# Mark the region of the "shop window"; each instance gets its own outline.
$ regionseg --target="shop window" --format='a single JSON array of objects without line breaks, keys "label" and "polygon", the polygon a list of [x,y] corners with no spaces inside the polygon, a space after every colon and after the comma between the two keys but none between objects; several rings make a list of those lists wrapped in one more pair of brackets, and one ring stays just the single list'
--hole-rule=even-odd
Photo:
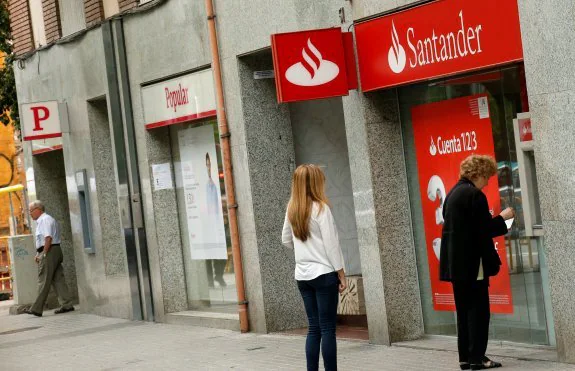
[{"label": "shop window", "polygon": [[228,214],[224,182],[222,158],[220,153],[218,125],[214,120],[205,122],[171,126],[170,131],[178,208],[189,308],[193,310],[223,312],[233,314],[237,313],[237,296],[233,266],[231,244],[228,225]]},{"label": "shop window", "polygon": [[[499,273],[508,275],[511,306],[506,314],[493,313],[490,328],[490,337],[495,339],[537,344],[553,344],[552,333],[549,327],[549,306],[546,293],[547,283],[543,254],[542,239],[530,237],[526,233],[522,207],[521,183],[518,174],[518,159],[513,126],[513,121],[522,110],[521,77],[518,66],[398,88],[398,95],[404,144],[414,234],[425,330],[429,334],[456,335],[456,317],[454,311],[438,309],[438,295],[431,282],[435,279],[436,269],[432,264],[438,264],[439,254],[428,247],[429,236],[427,236],[423,209],[428,207],[430,202],[440,202],[430,197],[423,197],[419,178],[421,171],[418,160],[413,117],[414,108],[473,96],[482,98],[489,111],[483,111],[479,100],[474,114],[489,115],[489,128],[493,142],[493,153],[498,164],[497,187],[501,209],[510,206],[517,210],[515,222],[504,240],[507,258],[508,272]],[[472,146],[465,145],[473,142],[473,134],[461,138],[460,131],[450,130],[457,136],[439,141],[433,137],[426,140],[426,150],[433,156],[436,151],[469,151],[468,155],[474,153]],[[456,120],[450,120],[450,111],[441,112],[437,110],[436,114],[445,115],[445,120],[429,120],[447,125],[462,125]],[[461,139],[461,147],[457,147],[457,139]],[[433,220],[441,224],[441,220],[434,216]],[[424,127],[428,132],[433,132],[432,128]],[[448,193],[452,185],[445,185]],[[540,219],[538,207],[535,211]]]}]

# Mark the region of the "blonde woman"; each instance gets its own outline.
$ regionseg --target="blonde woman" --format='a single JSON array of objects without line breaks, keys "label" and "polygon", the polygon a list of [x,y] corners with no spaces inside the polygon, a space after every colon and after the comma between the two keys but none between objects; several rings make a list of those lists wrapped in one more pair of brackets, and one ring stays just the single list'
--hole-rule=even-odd
[{"label": "blonde woman", "polygon": [[445,201],[443,211],[444,222],[441,245],[440,262],[440,279],[452,283],[457,315],[458,345],[460,368],[464,370],[477,370],[502,367],[501,363],[490,360],[485,354],[487,349],[490,314],[489,291],[489,277],[498,274],[501,262],[494,245],[493,238],[506,234],[508,230],[505,221],[514,217],[514,211],[510,207],[504,210],[497,216],[493,217],[490,213],[487,197],[481,190],[488,185],[489,178],[497,174],[497,166],[493,157],[482,155],[471,155],[460,164],[460,180],[448,194]]},{"label": "blonde woman", "polygon": [[319,367],[320,346],[325,370],[337,370],[336,323],[336,318],[339,293],[346,289],[343,257],[339,242],[337,230],[325,192],[325,175],[317,165],[300,165],[293,174],[291,196],[288,206],[282,234],[282,244],[294,249],[296,265],[295,270],[295,278],[302,296],[309,323],[306,346],[307,371],[317,371]]}]

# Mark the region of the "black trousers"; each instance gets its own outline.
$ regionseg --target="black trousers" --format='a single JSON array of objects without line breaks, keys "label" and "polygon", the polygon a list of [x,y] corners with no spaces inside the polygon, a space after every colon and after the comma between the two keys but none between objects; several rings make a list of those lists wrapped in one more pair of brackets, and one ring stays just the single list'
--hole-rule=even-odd
[{"label": "black trousers", "polygon": [[459,362],[468,362],[477,364],[482,363],[487,348],[490,316],[489,295],[488,289],[489,283],[487,279],[478,281],[452,282],[457,315],[458,344],[459,358]]},{"label": "black trousers", "polygon": [[209,284],[213,284],[214,280],[214,273],[215,275],[215,279],[222,279],[227,261],[228,260],[221,260],[217,259],[219,260],[206,260],[206,266]]}]

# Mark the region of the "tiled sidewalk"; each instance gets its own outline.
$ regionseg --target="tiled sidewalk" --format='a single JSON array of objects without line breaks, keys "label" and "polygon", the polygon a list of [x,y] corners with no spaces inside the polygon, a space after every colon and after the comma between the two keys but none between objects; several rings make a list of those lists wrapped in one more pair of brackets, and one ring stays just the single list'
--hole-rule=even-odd
[{"label": "tiled sidewalk", "polygon": [[[21,370],[259,370],[305,370],[304,348],[305,338],[301,336],[242,334],[236,332],[197,327],[136,322],[100,317],[76,312],[57,316],[48,314],[40,319],[26,315],[8,316],[6,311],[0,310],[0,369],[4,371]],[[457,370],[457,355],[450,351],[427,350],[399,347],[374,346],[362,341],[338,341],[339,370]],[[550,362],[528,361],[498,357],[505,364],[505,370],[575,370],[575,366]]]}]

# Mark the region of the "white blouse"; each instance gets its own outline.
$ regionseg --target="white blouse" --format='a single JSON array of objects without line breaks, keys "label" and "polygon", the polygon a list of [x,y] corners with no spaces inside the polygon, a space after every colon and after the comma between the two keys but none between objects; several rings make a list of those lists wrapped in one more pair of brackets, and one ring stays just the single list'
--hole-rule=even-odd
[{"label": "white blouse", "polygon": [[344,265],[343,255],[339,242],[337,228],[329,206],[325,205],[320,213],[319,203],[314,203],[312,209],[310,220],[310,237],[304,242],[294,236],[291,225],[286,214],[282,235],[282,243],[286,246],[294,249],[296,266],[295,269],[295,279],[305,281],[311,280],[321,275],[343,269]]}]

